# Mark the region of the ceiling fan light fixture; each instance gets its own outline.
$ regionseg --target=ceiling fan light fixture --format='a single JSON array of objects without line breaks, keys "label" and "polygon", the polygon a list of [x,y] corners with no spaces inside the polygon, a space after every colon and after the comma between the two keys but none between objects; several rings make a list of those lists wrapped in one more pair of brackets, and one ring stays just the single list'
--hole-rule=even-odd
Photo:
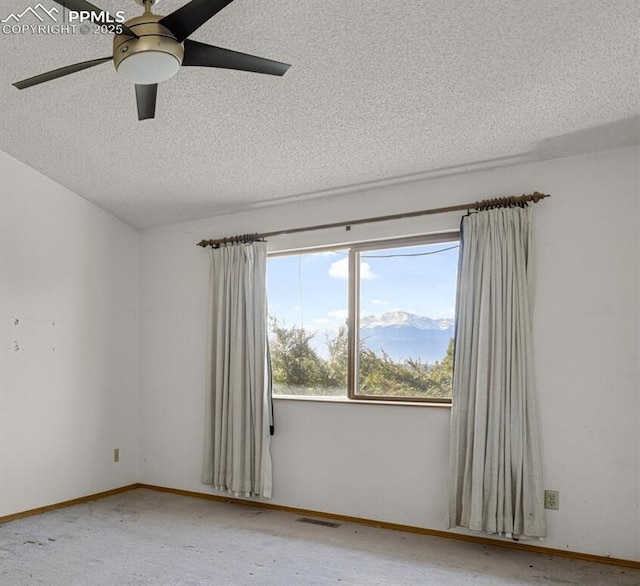
[{"label": "ceiling fan light fixture", "polygon": [[125,31],[114,38],[114,48],[113,55],[114,65],[118,73],[127,80],[139,85],[150,85],[159,83],[173,77],[180,69],[184,56],[184,50],[183,46],[168,29],[159,23],[161,16],[146,12],[144,15],[130,20],[124,24],[139,37],[132,36]]},{"label": "ceiling fan light fixture", "polygon": [[177,57],[170,53],[162,51],[145,51],[128,55],[116,65],[117,72],[124,78],[131,82],[142,85],[156,84],[167,80],[175,75],[180,70],[181,62]]}]

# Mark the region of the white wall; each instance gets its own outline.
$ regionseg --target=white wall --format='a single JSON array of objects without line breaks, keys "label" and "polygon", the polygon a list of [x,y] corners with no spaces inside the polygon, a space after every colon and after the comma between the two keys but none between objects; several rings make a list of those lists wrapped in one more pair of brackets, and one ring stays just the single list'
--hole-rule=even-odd
[{"label": "white wall", "polygon": [[[298,203],[150,230],[141,234],[0,151],[0,516],[140,481],[209,493],[211,489],[199,483],[202,446],[208,266],[207,253],[194,245],[200,238],[276,229],[453,204],[488,197],[541,190],[554,195],[535,207],[537,272],[534,326],[538,386],[544,441],[545,486],[561,491],[561,510],[548,512],[548,547],[640,560],[640,230],[638,148],[629,148],[391,187],[319,201]],[[448,408],[348,404],[336,402],[276,400],[276,434],[273,439],[274,503],[436,529],[444,529],[449,416]],[[459,213],[275,238],[269,243],[272,250],[449,230],[458,226]],[[112,463],[112,449],[121,449],[121,463]]]},{"label": "white wall", "polygon": [[[0,151],[0,516],[35,508],[136,482],[138,475],[138,325],[139,233]],[[120,448],[121,463],[113,464],[113,448]]]},{"label": "white wall", "polygon": [[[561,510],[548,512],[549,536],[544,546],[640,561],[640,502],[639,294],[638,148],[629,148],[383,188],[317,202],[298,203],[145,231],[142,236],[141,325],[141,482],[210,493],[210,489],[199,482],[202,447],[208,267],[208,254],[194,244],[202,238],[292,227],[432,207],[539,190],[554,196],[535,206],[537,242],[537,285],[534,326],[540,410],[542,419],[545,487],[560,491]],[[328,402],[276,400],[276,434],[273,441],[274,503],[436,529],[444,529],[449,417],[447,408],[344,404]],[[272,250],[457,228],[460,214],[448,214],[407,221],[333,230],[271,239]]]}]

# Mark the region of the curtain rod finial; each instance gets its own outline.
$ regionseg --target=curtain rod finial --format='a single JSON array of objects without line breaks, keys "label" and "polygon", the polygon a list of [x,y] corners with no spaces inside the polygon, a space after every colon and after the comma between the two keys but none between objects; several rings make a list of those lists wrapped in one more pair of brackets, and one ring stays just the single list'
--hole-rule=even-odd
[{"label": "curtain rod finial", "polygon": [[536,203],[541,200],[551,196],[548,194],[546,194],[535,191],[530,197],[533,202]]}]

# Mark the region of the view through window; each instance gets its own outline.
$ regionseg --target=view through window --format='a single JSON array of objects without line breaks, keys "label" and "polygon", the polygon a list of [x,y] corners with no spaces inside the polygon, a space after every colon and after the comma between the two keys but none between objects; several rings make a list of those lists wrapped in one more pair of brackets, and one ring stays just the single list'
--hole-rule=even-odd
[{"label": "view through window", "polygon": [[304,252],[271,256],[268,262],[269,337],[275,395],[338,396],[356,398],[450,401],[453,355],[454,318],[458,256],[458,236],[449,234],[436,240],[386,242],[341,249]]}]

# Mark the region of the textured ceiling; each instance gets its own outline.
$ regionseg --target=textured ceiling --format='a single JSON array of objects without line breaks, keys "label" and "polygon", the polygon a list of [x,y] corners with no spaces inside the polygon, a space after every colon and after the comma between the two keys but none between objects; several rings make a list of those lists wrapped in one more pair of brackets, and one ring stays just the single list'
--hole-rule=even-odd
[{"label": "textured ceiling", "polygon": [[[18,92],[10,83],[68,64],[111,55],[111,35],[0,34],[0,149],[136,227],[150,227],[299,198],[318,197],[343,190],[525,160],[533,160],[640,142],[638,52],[640,1],[630,0],[235,0],[192,35],[196,40],[291,63],[292,67],[283,78],[216,69],[186,68],[160,86],[156,119],[138,123],[133,87],[118,76],[110,63]],[[125,10],[128,19],[142,12],[134,0],[91,0],[108,11]],[[37,4],[37,0],[3,0],[0,4],[0,20]],[[185,4],[185,0],[161,0],[154,11],[165,15]],[[50,0],[40,0],[47,9],[56,5]],[[29,14],[23,22],[38,24]]]}]

